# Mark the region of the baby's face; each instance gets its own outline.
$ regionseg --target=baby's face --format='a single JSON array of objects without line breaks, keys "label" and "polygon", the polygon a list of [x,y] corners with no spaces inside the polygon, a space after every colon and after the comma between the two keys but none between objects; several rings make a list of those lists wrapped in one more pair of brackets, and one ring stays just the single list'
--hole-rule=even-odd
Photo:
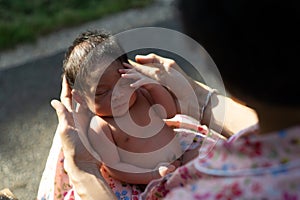
[{"label": "baby's face", "polygon": [[88,106],[93,112],[99,116],[103,117],[110,116],[114,116],[116,117],[124,115],[135,102],[136,98],[136,94],[133,88],[130,87],[130,80],[122,78],[118,70],[125,67],[119,62],[115,61],[108,67],[102,75],[97,86],[94,90],[94,97],[88,97],[87,102]]}]

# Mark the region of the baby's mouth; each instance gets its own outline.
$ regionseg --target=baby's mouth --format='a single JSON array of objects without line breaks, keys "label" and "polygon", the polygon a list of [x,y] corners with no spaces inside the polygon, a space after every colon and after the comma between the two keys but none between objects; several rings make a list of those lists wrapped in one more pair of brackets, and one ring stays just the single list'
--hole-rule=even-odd
[{"label": "baby's mouth", "polygon": [[126,106],[127,103],[120,103],[122,104],[115,105],[113,106],[113,110],[118,110],[125,106]]}]

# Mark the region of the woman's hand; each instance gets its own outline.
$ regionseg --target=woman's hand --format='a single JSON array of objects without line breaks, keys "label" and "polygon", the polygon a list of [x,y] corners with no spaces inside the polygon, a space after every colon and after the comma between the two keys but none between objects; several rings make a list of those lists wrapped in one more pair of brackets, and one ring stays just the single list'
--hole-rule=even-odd
[{"label": "woman's hand", "polygon": [[161,57],[155,54],[150,54],[145,56],[139,55],[136,56],[136,62],[130,61],[130,65],[126,64],[125,67],[129,68],[133,68],[143,74],[160,83],[171,91],[175,96],[178,102],[180,112],[184,114],[191,115],[195,118],[199,119],[199,105],[196,94],[193,87],[194,81],[188,76],[185,73],[176,63],[174,60],[166,58]]},{"label": "woman's hand", "polygon": [[[94,157],[86,148],[87,143],[84,145],[79,135],[82,131],[87,129],[89,120],[88,113],[83,106],[80,106],[75,109],[72,109],[72,95],[71,90],[66,81],[65,76],[62,83],[61,102],[57,100],[52,100],[51,104],[56,111],[59,121],[56,133],[60,135],[64,157],[64,167],[69,177],[71,183],[75,189],[75,192],[79,195],[82,200],[100,199],[107,200],[116,199],[116,197],[107,185],[100,172],[100,168],[101,164],[99,160]],[[86,134],[86,131],[81,133]]]},{"label": "woman's hand", "polygon": [[195,92],[193,88],[194,80],[189,77],[176,63],[174,60],[162,57],[155,54],[149,54],[147,55],[137,55],[135,58],[137,62],[129,61],[131,65],[125,65],[126,67],[130,67],[135,69],[141,73],[149,77],[154,80],[158,81],[161,84],[169,89],[176,97],[181,105],[180,106],[182,110],[185,105],[190,104],[191,101],[195,101],[196,105],[197,98]]},{"label": "woman's hand", "polygon": [[175,61],[171,59],[161,57],[155,54],[149,54],[147,55],[137,55],[135,58],[136,62],[130,61],[129,61],[132,66],[131,66],[127,64],[126,67],[133,68],[152,79],[157,81],[165,86],[178,85],[182,83],[182,81],[190,81],[190,79],[181,68],[177,65]]},{"label": "woman's hand", "polygon": [[[63,151],[67,161],[69,159],[73,159],[79,168],[84,168],[85,171],[89,170],[89,168],[94,167],[99,169],[100,165],[100,161],[95,158],[86,148],[84,144],[79,136],[79,133],[85,134],[89,123],[89,119],[88,112],[83,106],[77,105],[76,109],[72,109],[72,97],[71,90],[66,81],[65,76],[62,81],[61,102],[57,100],[52,100],[51,104],[56,111],[58,118],[59,123],[56,132],[60,134],[62,145]],[[68,173],[68,162],[65,162],[65,169]]]},{"label": "woman's hand", "polygon": [[128,68],[132,68],[132,66],[126,63],[124,63],[124,66],[127,67],[127,69],[119,69],[119,71],[121,74],[122,78],[124,78],[129,79],[133,81],[130,85],[130,87],[137,88],[141,87],[145,87],[145,89],[150,89],[153,84],[159,84],[158,82],[138,72],[137,70],[133,69],[128,69]]}]

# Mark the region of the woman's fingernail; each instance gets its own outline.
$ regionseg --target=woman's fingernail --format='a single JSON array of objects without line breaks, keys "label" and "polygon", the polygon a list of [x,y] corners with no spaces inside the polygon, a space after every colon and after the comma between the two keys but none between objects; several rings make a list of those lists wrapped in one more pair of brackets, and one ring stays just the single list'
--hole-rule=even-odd
[{"label": "woman's fingernail", "polygon": [[198,130],[199,132],[203,132],[204,130],[204,128],[200,126],[198,126]]}]

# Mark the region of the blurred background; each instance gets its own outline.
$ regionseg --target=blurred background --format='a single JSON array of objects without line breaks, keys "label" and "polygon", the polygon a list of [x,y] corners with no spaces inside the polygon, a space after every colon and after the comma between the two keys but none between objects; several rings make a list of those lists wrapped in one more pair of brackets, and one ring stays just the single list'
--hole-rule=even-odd
[{"label": "blurred background", "polygon": [[[61,82],[62,62],[66,49],[77,35],[83,31],[104,28],[114,33],[138,27],[154,26],[176,30],[182,32],[182,27],[174,9],[174,0],[92,0],[86,1],[74,0],[0,0],[0,181],[0,189],[9,188],[18,199],[35,200],[39,183],[52,142],[57,123],[57,117],[50,104],[51,99],[59,97]],[[177,60],[189,74],[196,74],[185,60]],[[179,59],[175,55],[151,49],[141,53],[153,52],[175,59]],[[202,77],[194,77],[200,80]]]},{"label": "blurred background", "polygon": [[87,1],[77,0],[29,0],[25,1],[19,0],[0,0],[0,13],[1,17],[0,22],[0,49],[10,48],[22,42],[33,42],[38,37],[63,28],[81,24],[85,22],[100,18],[104,16],[119,12],[126,9],[144,7],[153,3],[153,0],[91,0]]}]

